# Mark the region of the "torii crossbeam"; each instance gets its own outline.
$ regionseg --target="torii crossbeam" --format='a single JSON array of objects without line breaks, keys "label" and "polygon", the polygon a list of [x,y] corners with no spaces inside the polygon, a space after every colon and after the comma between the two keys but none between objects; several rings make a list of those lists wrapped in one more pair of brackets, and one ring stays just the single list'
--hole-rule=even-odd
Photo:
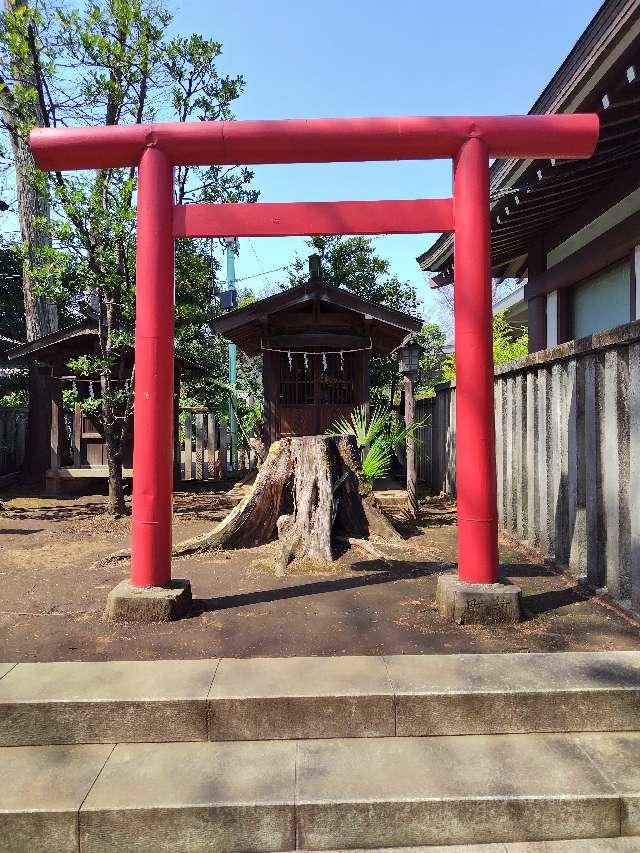
[{"label": "torii crossbeam", "polygon": [[[493,383],[489,180],[489,159],[499,157],[572,159],[590,157],[598,140],[599,122],[596,114],[493,117],[410,117],[180,123],[102,127],[35,129],[29,140],[37,165],[45,171],[138,166],[132,558],[131,581],[135,587],[164,587],[171,581],[171,548],[174,310],[174,237],[265,236],[435,232],[454,231],[455,242],[456,476],[458,500],[459,578],[470,583],[494,583],[498,577],[497,515]],[[453,159],[453,198],[432,200],[316,203],[175,205],[173,199],[173,167],[179,165],[253,164],[422,159]]]}]

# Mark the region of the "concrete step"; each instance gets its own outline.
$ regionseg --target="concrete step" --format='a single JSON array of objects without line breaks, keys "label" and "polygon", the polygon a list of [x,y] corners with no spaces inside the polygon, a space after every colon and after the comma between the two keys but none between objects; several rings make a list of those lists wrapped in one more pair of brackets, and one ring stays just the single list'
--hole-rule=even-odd
[{"label": "concrete step", "polygon": [[586,653],[359,657],[75,663],[28,663],[0,665],[0,745],[161,741],[202,741],[358,737],[463,735],[470,734],[640,730],[640,652]]},{"label": "concrete step", "polygon": [[[638,853],[640,849],[640,836],[600,839],[584,839],[531,842],[449,845],[393,848],[379,848],[375,850],[369,849],[365,853]],[[323,853],[364,853],[364,848],[349,851],[341,850],[326,851]],[[319,853],[319,851],[309,851],[309,853]]]},{"label": "concrete step", "polygon": [[[414,738],[378,738],[200,743],[108,744],[0,747],[0,849],[8,853],[43,851],[92,853],[190,851],[326,850],[490,843],[500,846],[529,841],[551,841],[544,851],[562,851],[554,839],[599,839],[603,838],[640,835],[640,733],[587,733]],[[593,840],[588,850],[600,849]]]},{"label": "concrete step", "polygon": [[[484,844],[409,847],[397,848],[379,848],[375,850],[368,849],[365,853],[638,853],[640,849],[640,836],[600,839],[593,839],[560,840],[537,842],[527,842]],[[349,851],[341,850],[325,851],[325,853],[364,853],[364,848]]]}]

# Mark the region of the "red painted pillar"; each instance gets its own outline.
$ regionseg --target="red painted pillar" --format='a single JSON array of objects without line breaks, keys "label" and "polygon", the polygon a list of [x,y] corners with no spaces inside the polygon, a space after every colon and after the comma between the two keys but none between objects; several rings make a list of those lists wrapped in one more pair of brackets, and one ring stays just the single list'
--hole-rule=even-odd
[{"label": "red painted pillar", "polygon": [[173,423],[174,287],[174,247],[172,231],[173,199],[173,166],[158,148],[148,147],[141,156],[138,172],[135,367],[132,551],[131,583],[137,587],[164,586],[171,580],[172,465]]},{"label": "red painted pillar", "polygon": [[497,513],[493,379],[489,183],[488,149],[480,138],[470,138],[461,148],[454,162],[455,295],[456,425],[456,474],[458,517],[459,578],[474,583],[492,583],[498,580]]}]

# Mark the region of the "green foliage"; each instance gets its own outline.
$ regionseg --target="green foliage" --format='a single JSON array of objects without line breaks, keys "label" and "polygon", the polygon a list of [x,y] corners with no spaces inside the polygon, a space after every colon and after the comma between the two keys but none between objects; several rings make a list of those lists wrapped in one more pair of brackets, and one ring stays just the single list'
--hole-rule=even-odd
[{"label": "green foliage", "polygon": [[[222,44],[197,34],[174,37],[167,35],[173,16],[160,0],[94,0],[88,4],[50,6],[35,2],[9,6],[5,14],[0,66],[18,98],[32,105],[39,100],[46,124],[120,124],[161,119],[178,121],[234,118],[230,107],[244,89],[244,78],[218,74],[216,63],[222,52]],[[102,349],[114,351],[131,342],[135,315],[135,203],[136,179],[135,169],[112,169],[99,172],[45,175],[34,169],[33,180],[51,199],[55,216],[38,224],[51,229],[54,244],[39,249],[37,267],[32,270],[38,294],[69,302],[82,302],[90,291],[103,321]],[[180,240],[176,249],[176,330],[178,341],[190,342],[210,336],[212,296],[217,265],[212,258],[212,241]],[[249,169],[183,167],[176,170],[176,201],[252,201],[258,192],[248,187],[254,175]],[[11,65],[10,52],[23,67]],[[34,114],[25,108],[25,116]]]},{"label": "green foliage", "polygon": [[16,390],[7,393],[0,397],[0,408],[20,408],[28,406],[28,392],[25,390]]},{"label": "green foliage", "polygon": [[103,402],[101,397],[96,397],[92,398],[86,398],[79,403],[82,411],[95,417],[100,415],[102,411]]},{"label": "green foliage", "polygon": [[367,407],[363,405],[355,408],[348,419],[343,417],[337,419],[327,434],[332,435],[349,435],[355,437],[357,446],[360,449],[372,445],[376,438],[388,427],[389,413],[381,407],[376,408],[369,419],[367,412]]},{"label": "green foliage", "polygon": [[[28,0],[6,5],[0,42],[0,74],[19,116],[19,133],[25,138],[36,120],[47,126],[136,124],[158,120],[170,121],[233,120],[232,105],[244,89],[244,78],[219,74],[217,64],[222,51],[221,42],[195,34],[171,36],[172,15],[162,0],[92,0],[88,2]],[[91,408],[103,427],[110,458],[119,460],[131,415],[132,395],[120,391],[129,360],[124,349],[132,344],[135,316],[136,169],[127,168],[82,172],[44,174],[33,168],[30,181],[51,205],[51,217],[41,216],[36,225],[52,239],[40,247],[24,247],[23,260],[29,263],[35,294],[95,314],[99,319],[99,357],[89,353],[69,365],[82,376],[101,374],[101,397],[82,404]],[[180,240],[176,248],[176,339],[184,355],[213,371],[218,378],[226,373],[225,346],[211,331],[217,263],[213,259],[213,241]],[[175,170],[176,202],[254,201],[259,193],[249,186],[254,173],[247,168],[217,167],[180,167]],[[190,396],[202,392],[198,401],[222,410],[227,394],[205,383],[185,389]]]},{"label": "green foliage", "polygon": [[388,443],[381,441],[377,441],[371,446],[362,463],[362,471],[365,478],[370,482],[376,479],[381,479],[387,476],[390,470],[392,459],[392,448]]},{"label": "green foliage", "polygon": [[[307,243],[311,251],[319,255],[321,260],[321,274],[324,280],[338,287],[344,287],[364,299],[397,310],[415,315],[419,312],[420,304],[415,287],[407,282],[403,282],[389,273],[390,266],[389,261],[377,255],[374,240],[368,237],[342,237],[336,236],[326,237],[318,236],[310,239]],[[290,286],[308,280],[307,258],[296,258],[292,265],[290,275]]]},{"label": "green foliage", "polygon": [[18,246],[2,246],[0,250],[0,282],[2,282],[2,310],[0,310],[0,335],[21,342],[26,339],[26,332],[24,312],[24,300],[22,286],[22,260]]},{"label": "green foliage", "polygon": [[412,425],[408,426],[397,418],[396,414],[392,412],[389,417],[389,426],[385,439],[389,442],[390,446],[394,447],[405,443],[407,438],[412,435],[426,423],[426,419],[415,421]]},{"label": "green foliage", "polygon": [[[515,336],[513,331],[506,319],[504,312],[500,312],[493,316],[493,358],[495,366],[526,356],[528,352],[528,330],[525,326],[519,335]],[[456,376],[454,354],[450,354],[447,358],[444,367],[444,375],[445,381],[454,381]]]},{"label": "green foliage", "polygon": [[264,402],[263,397],[252,397],[248,400],[241,401],[245,404],[240,406],[240,411],[236,410],[239,420],[242,425],[243,433],[248,436],[259,436],[264,420]]},{"label": "green foliage", "polygon": [[500,364],[520,358],[528,354],[528,329],[524,327],[519,336],[514,336],[513,331],[509,325],[504,312],[500,312],[493,317],[493,355],[495,364]]},{"label": "green foliage", "polygon": [[62,389],[62,399],[63,409],[68,412],[74,411],[76,400],[76,396],[73,390],[69,388]]},{"label": "green foliage", "polygon": [[425,421],[419,421],[409,426],[399,422],[395,414],[387,408],[377,407],[368,419],[366,405],[355,408],[349,418],[338,418],[326,434],[337,436],[342,435],[353,436],[361,453],[362,469],[364,477],[369,481],[385,477],[389,474],[394,448],[405,443],[407,438],[423,425]]},{"label": "green foliage", "polygon": [[416,396],[421,398],[433,396],[435,385],[445,381],[445,370],[446,356],[443,350],[446,340],[445,334],[436,322],[424,325],[418,335],[419,341],[425,350],[420,360],[420,366],[416,382]]},{"label": "green foliage", "polygon": [[255,394],[251,391],[247,392],[225,382],[217,381],[218,385],[227,392],[237,419],[239,430],[238,440],[240,446],[249,449],[249,438],[260,436],[264,420],[264,399],[260,382],[260,394]]},{"label": "green foliage", "polygon": [[83,355],[67,360],[67,367],[77,375],[83,377],[89,377],[104,370],[108,370],[113,362],[113,359],[90,355]]},{"label": "green foliage", "polygon": [[[0,298],[0,352],[8,351],[26,339],[26,329],[24,311],[24,300],[22,288],[22,273],[21,256],[17,247],[3,245],[0,249],[0,280],[2,291]],[[20,373],[4,373],[0,377],[0,405],[12,406],[23,404],[10,402],[3,404],[1,400],[25,399],[28,406],[27,378]]]}]

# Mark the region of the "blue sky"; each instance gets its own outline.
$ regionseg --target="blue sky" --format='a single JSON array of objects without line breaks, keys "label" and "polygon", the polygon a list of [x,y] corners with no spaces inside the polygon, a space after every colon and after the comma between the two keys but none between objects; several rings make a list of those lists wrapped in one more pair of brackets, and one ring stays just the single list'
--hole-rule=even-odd
[{"label": "blue sky", "polygon": [[[204,3],[200,0],[178,0],[174,27],[184,33],[194,30],[224,43],[220,71],[245,75],[247,88],[236,106],[237,118],[291,118],[371,115],[505,114],[526,113],[600,5],[596,0],[538,0],[534,3],[517,0],[382,1],[362,0],[324,0],[320,3],[289,0],[245,0],[241,3]],[[450,195],[451,175],[449,161],[413,162],[394,163],[257,166],[255,183],[264,201],[437,197]],[[303,238],[242,239],[237,268],[238,279],[287,264],[296,252],[307,254]],[[378,252],[390,260],[393,273],[418,285],[428,316],[435,304],[414,259],[433,240],[430,235],[377,237]],[[261,282],[275,284],[278,274],[251,280],[260,293]]]}]

